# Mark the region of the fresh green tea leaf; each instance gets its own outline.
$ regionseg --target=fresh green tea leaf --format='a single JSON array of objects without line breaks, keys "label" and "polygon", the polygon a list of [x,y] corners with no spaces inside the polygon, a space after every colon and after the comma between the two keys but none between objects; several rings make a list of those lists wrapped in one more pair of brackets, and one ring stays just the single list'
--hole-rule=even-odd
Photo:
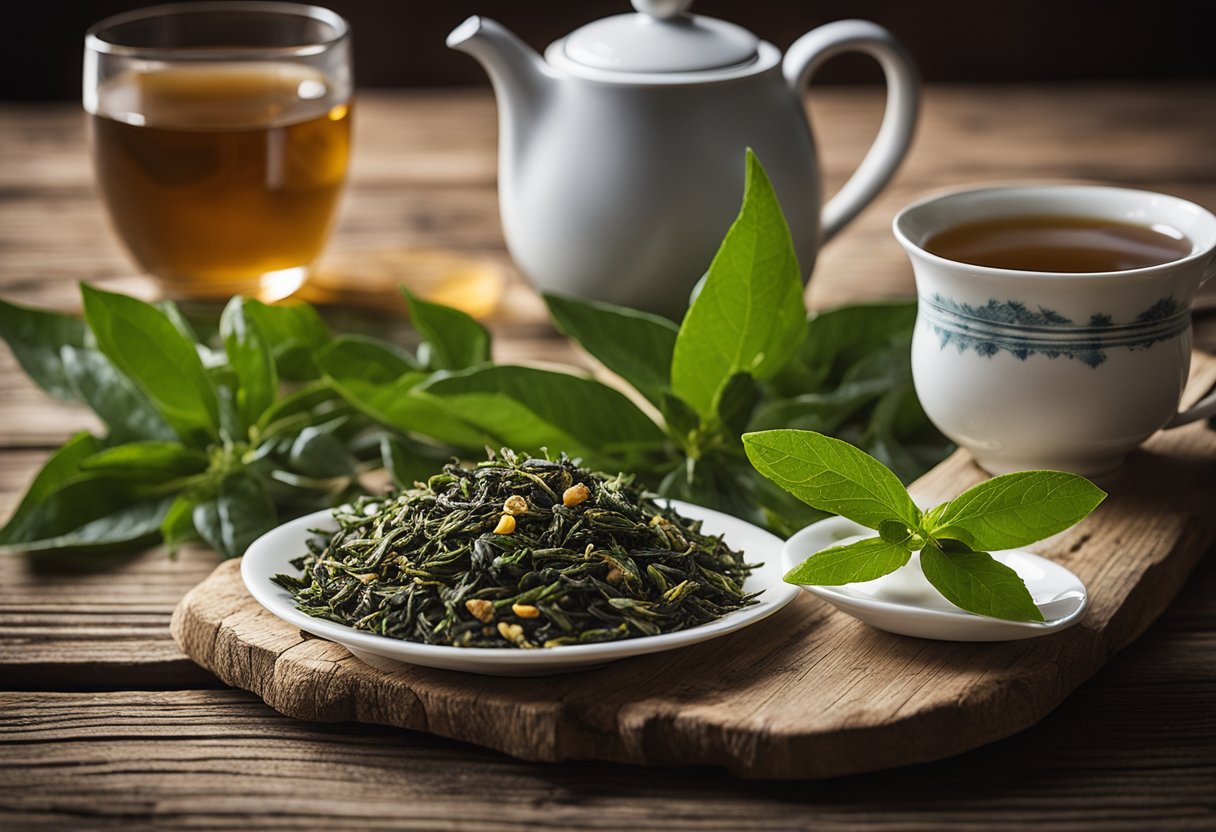
[{"label": "fresh green tea leaf", "polygon": [[183,544],[202,541],[194,527],[193,516],[195,501],[184,494],[177,496],[170,505],[161,523],[160,534],[167,554],[171,559],[176,557],[178,551]]},{"label": "fresh green tea leaf", "polygon": [[806,334],[796,354],[770,382],[786,397],[833,389],[842,383],[849,368],[873,354],[895,345],[906,354],[916,316],[916,302],[900,300],[841,306],[819,312],[810,317],[806,325]]},{"label": "fresh green tea leaf", "polygon": [[430,347],[431,369],[461,370],[489,362],[491,355],[491,338],[486,328],[465,312],[448,306],[425,301],[402,287],[402,292],[408,302],[411,321]]},{"label": "fresh green tea leaf", "polygon": [[277,526],[277,514],[273,503],[264,486],[256,479],[246,473],[235,473],[224,479],[215,498],[200,503],[194,507],[192,515],[195,529],[205,542],[228,558],[241,557],[253,541]]},{"label": "fresh green tea leaf", "polygon": [[[919,404],[911,384],[894,387],[883,394],[871,409],[868,423],[864,432],[856,444],[891,470],[905,483],[913,481],[928,470],[912,451],[910,446],[916,437],[899,435],[902,427],[898,424],[910,404],[920,413]],[[940,442],[929,440],[934,452],[945,452],[950,446],[948,440],[940,438],[932,428],[926,432]],[[841,438],[852,439],[842,431]],[[934,462],[941,457],[933,455]]]},{"label": "fresh green tea leaf", "polygon": [[247,431],[274,402],[277,396],[279,384],[275,360],[269,344],[263,336],[255,319],[247,314],[244,299],[237,295],[226,304],[220,319],[220,332],[229,366],[236,376],[235,395],[235,407],[241,426]]},{"label": "fresh green tea leaf", "polygon": [[117,507],[114,511],[84,523],[57,536],[23,541],[4,545],[14,551],[29,552],[49,551],[102,552],[131,549],[152,544],[158,535],[160,527],[172,501],[173,497],[155,497]]},{"label": "fresh green tea leaf", "polygon": [[270,305],[257,300],[247,299],[244,304],[246,316],[255,322],[262,337],[272,348],[279,377],[292,381],[308,381],[318,378],[320,373],[314,361],[315,354],[330,340],[330,332],[313,307],[305,303],[287,301]]},{"label": "fresh green tea leaf", "polygon": [[953,445],[932,424],[920,406],[912,380],[909,345],[905,343],[878,349],[848,367],[842,386],[857,383],[875,384],[878,392],[874,399],[846,421],[833,427],[832,434],[865,450],[893,471],[905,483],[915,480],[954,449]]},{"label": "fresh green tea leaf", "polygon": [[887,380],[862,380],[843,384],[834,390],[821,393],[808,393],[789,398],[766,398],[756,410],[752,423],[755,430],[785,429],[809,430],[821,433],[832,434],[844,423],[883,394],[889,387]]},{"label": "fresh green tea leaf", "polygon": [[669,434],[683,445],[691,440],[691,436],[701,425],[700,416],[690,406],[673,394],[665,393],[662,398],[659,407]]},{"label": "fresh green tea leaf", "polygon": [[101,450],[103,446],[100,440],[85,431],[76,434],[50,456],[28,487],[21,501],[0,532],[0,546],[7,546],[12,542],[25,538],[29,533],[31,515],[35,513],[43,502],[69,479],[79,474],[81,462]]},{"label": "fresh green tea leaf", "polygon": [[898,519],[913,527],[919,522],[920,512],[897,477],[885,467],[863,452],[845,442],[808,431],[776,430],[745,434],[742,438],[748,458],[759,472],[812,507],[845,517],[870,528],[876,528],[883,520]]},{"label": "fresh green tea leaf", "polygon": [[980,615],[1015,621],[1042,621],[1043,617],[1022,580],[1014,570],[996,561],[988,553],[968,551],[945,551],[931,543],[921,551],[920,564],[925,577],[946,599],[963,610]]},{"label": "fresh green tea leaf", "polygon": [[319,351],[316,357],[318,366],[326,376],[337,378],[356,378],[367,383],[380,385],[391,384],[403,376],[420,370],[414,359],[406,350],[386,341],[362,335],[343,335],[334,339]]},{"label": "fresh green tea leaf", "polygon": [[265,483],[269,495],[276,506],[283,507],[294,513],[303,513],[325,507],[330,507],[365,491],[348,476],[328,478],[314,478],[283,469],[271,469]]},{"label": "fresh green tea leaf", "polygon": [[1069,528],[1090,514],[1104,499],[1107,494],[1083,477],[1059,471],[1025,471],[998,476],[974,486],[934,511],[927,519],[933,523],[926,531],[935,536],[958,540],[973,549],[1001,550],[1028,545]]},{"label": "fresh green tea leaf", "polygon": [[743,206],[709,268],[704,286],[686,315],[678,333],[672,358],[672,390],[708,420],[714,417],[714,407],[720,389],[738,372],[744,372],[761,381],[775,374],[798,348],[805,329],[806,310],[802,298],[803,284],[790,233],[772,185],[756,157],[749,150]]},{"label": "fresh green tea leaf", "polygon": [[737,373],[720,390],[715,406],[718,422],[733,436],[739,436],[746,430],[760,396],[760,389],[753,378],[748,373]]},{"label": "fresh green tea leaf", "polygon": [[102,291],[86,285],[81,286],[86,319],[96,338],[100,349],[120,370],[140,387],[182,439],[190,444],[204,444],[217,438],[220,419],[216,394],[193,344],[181,335],[161,311],[134,298]]},{"label": "fresh green tea leaf", "polygon": [[414,395],[414,389],[429,377],[416,370],[407,354],[384,342],[355,336],[342,336],[317,353],[316,360],[328,382],[350,405],[381,424],[402,432],[429,436],[456,447],[478,448],[493,440],[486,432],[456,415],[448,408],[428,397]]},{"label": "fresh green tea leaf", "polygon": [[219,414],[219,432],[222,442],[227,443],[242,441],[247,435],[247,429],[237,411],[237,389],[240,381],[235,371],[229,366],[225,357],[222,362],[206,367],[205,373],[214,390]]},{"label": "fresh green tea leaf", "polygon": [[105,549],[129,543],[141,542],[155,533],[168,503],[158,491],[160,487],[128,475],[86,471],[81,467],[86,459],[103,450],[99,441],[88,434],[78,434],[48,460],[31,485],[21,503],[0,534],[0,547],[15,551],[41,551],[62,548],[85,549]]},{"label": "fresh green tea leaf", "polygon": [[18,362],[29,377],[45,391],[60,399],[71,400],[76,398],[74,389],[62,364],[60,349],[64,346],[83,348],[86,343],[87,332],[84,322],[76,317],[20,306],[0,299],[0,335],[8,344]]},{"label": "fresh green tea leaf", "polygon": [[704,458],[688,461],[669,472],[660,483],[657,492],[660,496],[680,500],[723,512],[755,524],[764,523],[764,518],[761,508],[740,481],[739,475],[744,472],[747,466],[721,456],[714,458]]},{"label": "fresh green tea leaf", "polygon": [[788,583],[819,586],[833,586],[873,580],[894,571],[907,563],[911,556],[910,550],[903,545],[887,542],[880,538],[869,538],[829,548],[812,555],[786,574],[784,580]]},{"label": "fresh green tea leaf", "polygon": [[830,513],[811,507],[764,477],[749,465],[744,464],[737,475],[751,501],[760,509],[761,524],[783,538],[787,538],[809,525],[830,516]]},{"label": "fresh green tea leaf", "polygon": [[418,388],[430,377],[420,372],[411,372],[388,384],[371,384],[353,376],[327,376],[347,401],[359,411],[383,425],[409,435],[426,436],[455,447],[464,448],[484,447],[488,442],[493,443],[492,436],[478,426],[475,419],[463,418],[466,414],[458,412],[427,396],[418,394]]},{"label": "fresh green tea leaf", "polygon": [[[825,364],[818,375],[797,359],[788,363],[779,376],[765,384],[766,396],[752,420],[752,430],[790,428],[815,431],[841,438],[869,453],[892,470],[904,483],[913,481],[953,450],[952,444],[932,424],[919,405],[912,380],[910,362],[910,339],[914,308],[909,304],[882,304],[865,307],[844,307],[811,320],[810,333],[838,333],[843,342],[835,353],[822,343],[817,353]],[[883,327],[889,325],[896,329],[884,333]]]},{"label": "fresh green tea leaf", "polygon": [[926,441],[911,439],[889,438],[880,436],[867,443],[866,450],[886,465],[904,482],[911,483],[929,471],[951,453],[956,448],[950,441],[940,437]]},{"label": "fresh green tea leaf", "polygon": [[179,443],[162,441],[141,441],[123,444],[104,449],[83,460],[79,465],[81,471],[107,472],[115,475],[140,479],[161,481],[188,476],[204,472],[210,463],[207,454],[184,446]]},{"label": "fresh green tea leaf", "polygon": [[526,367],[501,365],[473,369],[447,375],[439,374],[421,386],[417,392],[441,401],[450,413],[457,414],[497,439],[500,444],[535,452],[543,447],[592,460],[610,460],[630,453],[656,449],[664,443],[664,432],[623,394],[597,381],[569,374]]},{"label": "fresh green tea leaf", "polygon": [[[387,433],[381,437],[381,447],[382,463],[390,477],[393,487],[400,489],[412,487],[414,481],[410,457],[408,451],[402,443]],[[428,466],[428,471],[434,470]]]},{"label": "fresh green tea leaf", "polygon": [[151,303],[155,308],[162,312],[182,336],[196,345],[200,345],[200,339],[197,332],[181,311],[180,307],[173,301],[169,299],[162,299]]},{"label": "fresh green tea leaf", "polygon": [[909,548],[915,548],[914,541],[914,531],[901,521],[897,520],[886,520],[879,524],[878,532],[880,538],[888,543],[895,544]]},{"label": "fresh green tea leaf", "polygon": [[64,371],[78,398],[89,406],[108,428],[107,444],[115,444],[146,439],[153,440],[176,441],[177,435],[143,393],[101,353],[92,349],[63,346],[60,351]]},{"label": "fresh green tea leaf", "polygon": [[255,428],[260,438],[296,431],[311,424],[317,424],[353,411],[334,388],[322,379],[309,383],[278,400],[261,415]]},{"label": "fresh green tea leaf", "polygon": [[411,488],[416,481],[424,482],[440,468],[442,463],[419,456],[398,439],[386,433],[380,437],[380,450],[382,463],[389,474],[395,487],[400,488]]},{"label": "fresh green tea leaf", "polygon": [[617,374],[655,405],[661,407],[664,395],[669,392],[672,357],[679,327],[663,317],[619,306],[556,295],[546,294],[544,298],[552,318],[561,331],[578,342],[609,370]]},{"label": "fresh green tea leaf", "polygon": [[344,417],[319,425],[306,427],[299,432],[292,444],[289,454],[289,464],[293,470],[308,477],[323,478],[349,476],[354,473],[356,462],[343,441],[334,432],[346,422]]},{"label": "fresh green tea leaf", "polygon": [[762,477],[744,460],[731,453],[713,452],[692,460],[685,460],[666,474],[660,482],[657,492],[660,496],[681,500],[724,512],[752,523],[764,526],[785,537],[830,515],[808,506]]}]

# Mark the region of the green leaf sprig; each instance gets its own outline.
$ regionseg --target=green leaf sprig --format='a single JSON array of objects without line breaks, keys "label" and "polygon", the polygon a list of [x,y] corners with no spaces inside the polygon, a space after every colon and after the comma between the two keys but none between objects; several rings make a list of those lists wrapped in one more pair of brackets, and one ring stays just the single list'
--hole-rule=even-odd
[{"label": "green leaf sprig", "polygon": [[922,412],[913,389],[908,357],[915,307],[913,302],[872,303],[807,314],[802,297],[803,277],[776,193],[756,155],[747,153],[743,205],[706,273],[701,290],[680,322],[613,305],[552,295],[544,297],[554,324],[620,380],[611,386],[581,372],[493,363],[491,333],[466,313],[406,294],[412,323],[423,341],[415,352],[369,335],[331,335],[311,306],[233,299],[220,318],[218,338],[202,343],[173,303],[154,304],[85,287],[85,320],[0,302],[0,333],[30,377],[55,397],[87,403],[107,427],[104,437],[78,436],[53,455],[0,535],[0,547],[14,549],[135,547],[162,537],[170,548],[200,538],[231,556],[273,523],[337,501],[358,487],[359,474],[382,464],[402,487],[425,479],[453,456],[479,456],[485,446],[569,453],[593,468],[632,471],[661,494],[716,508],[787,535],[825,515],[763,478],[748,463],[741,437],[747,431],[794,427],[832,434],[867,451],[909,482],[952,450]]},{"label": "green leaf sprig", "polygon": [[1011,569],[992,558],[988,551],[1025,546],[1067,529],[1090,514],[1105,498],[1105,493],[1081,476],[1057,471],[1026,471],[995,477],[924,513],[918,508],[896,475],[881,463],[848,443],[810,431],[774,430],[744,435],[743,443],[751,463],[764,476],[811,507],[844,517],[877,532],[877,536],[828,548],[809,557],[784,576],[787,583],[833,586],[876,579],[908,564],[913,551],[920,551],[920,566],[927,580],[949,601],[969,613],[1015,621],[1043,621],[1043,617],[1021,578]]},{"label": "green leaf sprig", "polygon": [[[185,542],[203,541],[228,556],[240,555],[253,539],[289,517],[325,506],[357,490],[357,475],[370,464],[379,464],[379,444],[361,448],[358,437],[370,425],[319,379],[312,354],[331,337],[313,309],[303,305],[272,306],[234,297],[220,316],[218,350],[201,343],[172,303],[154,305],[84,285],[82,289],[84,320],[0,302],[0,331],[31,378],[51,394],[91,406],[106,428],[104,436],[79,433],[49,458],[0,534],[0,547],[13,551],[133,549],[162,538],[171,552]],[[279,381],[290,377],[297,387],[286,392]]]}]

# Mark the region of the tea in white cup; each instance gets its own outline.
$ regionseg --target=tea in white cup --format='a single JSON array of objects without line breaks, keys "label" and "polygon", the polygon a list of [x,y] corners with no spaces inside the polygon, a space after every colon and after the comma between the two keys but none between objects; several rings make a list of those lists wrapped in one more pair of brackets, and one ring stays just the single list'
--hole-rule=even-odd
[{"label": "tea in white cup", "polygon": [[894,234],[911,257],[917,285],[918,315],[912,346],[913,377],[924,411],[945,435],[971,452],[977,463],[992,473],[1048,468],[1093,475],[1110,471],[1153,432],[1216,414],[1216,393],[1184,413],[1176,412],[1189,372],[1191,349],[1190,310],[1199,287],[1216,273],[1216,216],[1191,202],[1151,192],[1096,186],[1012,186],[975,189],[929,198],[904,209],[894,220]]}]

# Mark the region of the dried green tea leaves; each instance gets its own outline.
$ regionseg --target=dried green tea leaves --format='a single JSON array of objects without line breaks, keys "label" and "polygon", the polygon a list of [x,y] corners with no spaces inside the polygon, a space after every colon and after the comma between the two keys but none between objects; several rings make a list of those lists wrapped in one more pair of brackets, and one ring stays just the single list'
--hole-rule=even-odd
[{"label": "dried green tea leaves", "polygon": [[629,476],[591,472],[567,460],[524,458],[505,450],[470,468],[451,463],[424,485],[383,498],[363,498],[334,512],[340,530],[311,544],[311,552],[293,563],[303,574],[275,576],[276,583],[291,591],[299,609],[307,614],[386,636],[428,644],[496,648],[531,648],[600,642],[679,631],[708,622],[755,602],[742,588],[751,568],[719,538],[702,534],[700,525],[649,499]]}]

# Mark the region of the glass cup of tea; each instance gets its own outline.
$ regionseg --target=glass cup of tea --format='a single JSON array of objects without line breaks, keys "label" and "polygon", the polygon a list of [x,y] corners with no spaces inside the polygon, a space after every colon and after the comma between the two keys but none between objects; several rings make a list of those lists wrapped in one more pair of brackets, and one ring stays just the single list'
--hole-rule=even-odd
[{"label": "glass cup of tea", "polygon": [[342,16],[323,8],[291,2],[187,2],[148,7],[107,18],[87,30],[82,99],[89,115],[96,177],[115,229],[137,263],[158,281],[169,297],[206,300],[242,294],[270,301],[288,296],[303,284],[329,233],[346,176],[350,147],[352,77],[349,26]]}]

